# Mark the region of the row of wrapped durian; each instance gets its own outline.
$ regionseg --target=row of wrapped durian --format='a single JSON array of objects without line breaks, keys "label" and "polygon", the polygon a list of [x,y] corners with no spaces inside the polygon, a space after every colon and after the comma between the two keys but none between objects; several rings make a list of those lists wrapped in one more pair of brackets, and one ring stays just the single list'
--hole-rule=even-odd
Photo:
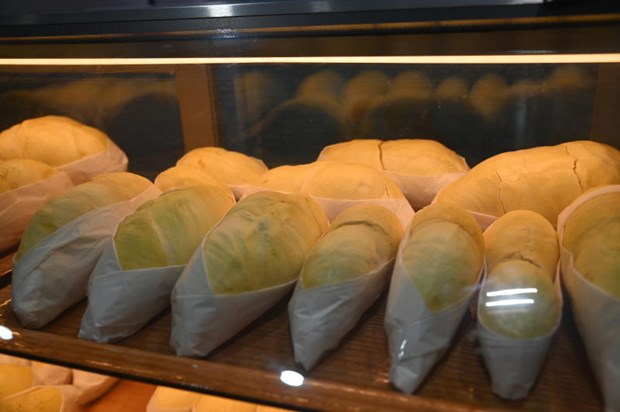
[{"label": "row of wrapped durian", "polygon": [[[282,200],[274,204],[269,195],[256,194],[247,197],[238,204],[240,212],[235,213],[229,212],[227,216],[234,216],[222,220],[214,230],[210,232],[205,239],[202,251],[198,250],[193,259],[188,266],[193,268],[186,273],[187,267],[183,269],[179,282],[173,292],[173,319],[178,322],[176,337],[174,325],[173,330],[172,343],[180,354],[204,355],[229,337],[245,325],[269,306],[282,297],[283,290],[289,289],[298,271],[291,271],[293,279],[289,273],[289,285],[282,284],[286,277],[277,277],[281,270],[290,269],[290,259],[298,261],[298,267],[305,254],[298,251],[308,251],[311,246],[308,242],[292,243],[297,237],[286,233],[269,241],[264,236],[268,234],[269,226],[277,227],[276,222],[286,216],[281,206]],[[120,312],[122,317],[128,314],[130,318],[137,318],[137,322],[130,326],[129,333],[133,332],[149,319],[138,313],[150,313],[149,309],[145,312],[145,306],[152,307],[153,296],[149,296],[141,298],[137,295],[144,293],[146,283],[154,278],[152,270],[140,277],[134,277],[139,287],[138,292],[130,295],[126,303],[115,301],[109,306],[109,300],[112,294],[105,292],[111,290],[118,291],[119,280],[114,281],[113,276],[120,276],[125,287],[127,283],[126,275],[122,273],[125,268],[119,270],[120,257],[118,244],[118,233],[123,231],[117,230],[113,243],[106,248],[107,256],[105,251],[95,270],[101,266],[102,280],[94,287],[96,277],[91,278],[90,299],[94,299],[96,294],[100,294],[100,301],[108,305],[99,312],[99,322],[91,320],[95,310],[91,301],[85,315],[81,334],[94,339],[103,340],[118,339],[127,335],[128,328],[120,331],[114,325],[106,322],[107,317],[117,320],[119,315],[111,312]],[[154,224],[160,227],[154,231],[159,238],[160,247],[162,242],[167,243],[170,251],[170,241],[161,238],[162,233],[161,226],[154,223],[151,215],[144,219],[137,218],[138,225],[128,232],[133,235],[134,240],[144,234],[146,239],[152,240],[157,238],[148,231],[144,231],[144,227]],[[255,292],[259,289],[268,289],[263,293],[249,299],[259,298],[260,305],[256,305],[257,312],[248,318],[248,313],[238,309],[250,306],[247,300],[248,296],[240,296],[251,291]],[[327,263],[331,262],[334,250],[340,245],[345,248],[353,246],[342,240],[332,241],[326,239],[334,238],[326,235],[321,239],[327,244],[323,248],[327,257]],[[139,253],[141,246],[148,250],[154,250],[147,245],[154,242],[145,241],[138,245],[127,243],[124,249],[130,251],[127,258],[130,262]],[[174,285],[174,281],[170,281],[163,296],[156,296],[160,301],[151,315],[153,316],[168,305],[169,291]],[[320,269],[314,272],[322,275],[318,282],[322,285],[329,284],[329,276],[327,276],[329,264],[317,264]],[[254,232],[246,225],[251,218],[262,213],[266,220],[262,220]],[[297,223],[307,228],[309,223],[319,221],[317,209],[315,206],[313,211],[308,215],[316,217],[308,220],[307,216]],[[180,210],[176,204],[157,214],[161,216],[173,216],[175,210]],[[317,348],[316,337],[314,343],[310,346],[314,352],[315,362],[322,353],[321,348]],[[446,219],[449,215],[450,206],[438,205],[434,208],[444,207],[444,212],[438,213]],[[219,274],[224,272],[238,274],[236,281],[231,278],[221,278]],[[336,239],[364,238],[364,236],[356,236],[354,231],[352,237],[350,233],[342,237],[336,236]],[[288,243],[298,246],[290,251],[283,250],[281,245]],[[232,320],[233,315],[240,312],[246,317],[236,322]],[[297,290],[303,290],[306,281],[302,270],[302,282],[298,283]],[[476,253],[465,253],[464,258],[476,260]],[[367,304],[377,297],[371,292],[366,296]],[[353,261],[358,261],[360,256],[368,256],[368,251],[363,251],[352,257],[359,256]],[[193,217],[182,226],[194,224],[197,220]],[[154,263],[150,262],[146,261],[137,267],[148,267]],[[318,238],[322,230],[314,230],[314,241]],[[175,310],[175,296],[177,297],[176,302],[180,316],[174,316]],[[315,304],[317,299],[305,299],[306,304]],[[213,263],[216,270],[209,271],[209,258]],[[256,249],[264,255],[258,256],[259,262],[253,260],[256,256]],[[177,280],[179,268],[174,268],[176,273],[170,279]],[[332,223],[334,229],[339,228],[338,218]],[[105,283],[111,280],[112,287],[106,290]],[[293,303],[296,299],[296,292],[291,302],[291,307],[296,307]],[[446,282],[440,281],[439,284],[450,285],[455,282]],[[353,319],[353,325],[357,319],[349,314],[346,318]],[[427,301],[426,308],[433,308],[433,304]],[[474,220],[470,217],[470,227],[475,226]],[[347,212],[353,214],[356,209],[351,207]],[[325,342],[326,338],[320,337],[317,342]],[[306,199],[302,204],[306,205],[306,209],[310,203]],[[422,243],[422,245],[433,245],[432,241]],[[200,290],[204,291],[202,295],[195,295]],[[189,248],[186,257],[190,254],[193,249]],[[231,271],[221,270],[221,268],[231,268]],[[297,301],[304,302],[304,298],[297,298]],[[296,326],[292,323],[292,330],[297,330]],[[262,274],[257,274],[250,271],[260,272],[262,267]],[[265,255],[270,256],[270,260],[265,260]],[[431,231],[432,235],[442,231]],[[456,247],[458,251],[468,249]],[[230,300],[231,295],[239,295],[234,298]],[[281,263],[277,257],[285,259]],[[360,310],[364,309],[368,306],[362,305]],[[285,286],[285,288],[276,288],[276,286]],[[14,306],[20,300],[15,299]],[[346,267],[353,267],[350,262]],[[440,313],[446,308],[439,308]],[[311,261],[310,254],[306,259]],[[354,218],[353,221],[364,220]],[[373,249],[371,241],[369,249]],[[269,245],[277,250],[269,249]],[[360,269],[359,273],[367,273]],[[205,340],[205,336],[209,336],[209,340]],[[419,285],[416,289],[423,290]],[[207,247],[210,238],[212,242]],[[295,316],[290,316],[293,322]],[[152,256],[147,252],[146,257]],[[349,227],[349,223],[342,226]],[[247,233],[254,233],[253,237]],[[183,317],[183,310],[187,315]],[[339,321],[337,328],[341,328]],[[202,307],[201,311],[195,310]],[[429,256],[437,256],[436,253]],[[336,279],[340,282],[344,279]],[[220,318],[220,322],[214,321]],[[134,307],[129,309],[128,305]],[[418,216],[423,216],[423,212]],[[127,221],[131,222],[131,217]],[[457,287],[460,282],[456,282]],[[356,306],[359,311],[360,306]],[[119,228],[123,226],[122,222]],[[273,213],[269,213],[270,209]],[[90,312],[90,316],[86,315]]]},{"label": "row of wrapped durian", "polygon": [[119,380],[117,378],[45,363],[0,354],[0,410],[5,411],[36,412],[70,412],[77,411],[80,406],[88,404],[105,394]]},{"label": "row of wrapped durian", "polygon": [[61,193],[70,187],[100,173],[123,171],[127,169],[127,157],[104,132],[66,117],[58,116],[45,116],[27,120],[0,132],[0,250],[6,249],[17,243],[22,233],[35,211],[52,197]]}]

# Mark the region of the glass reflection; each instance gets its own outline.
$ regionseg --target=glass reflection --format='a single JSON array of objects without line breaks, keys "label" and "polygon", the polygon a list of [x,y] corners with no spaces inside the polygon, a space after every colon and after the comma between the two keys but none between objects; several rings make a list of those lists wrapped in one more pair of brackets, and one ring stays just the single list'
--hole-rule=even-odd
[{"label": "glass reflection", "polygon": [[487,297],[504,296],[508,296],[522,294],[533,294],[538,293],[538,288],[512,288],[510,289],[505,289],[494,291],[487,292],[486,295]]},{"label": "glass reflection", "polygon": [[304,376],[299,373],[295,371],[289,370],[285,370],[281,372],[280,378],[283,383],[287,385],[292,386],[298,387],[302,385],[304,381]]},{"label": "glass reflection", "polygon": [[12,340],[13,338],[13,332],[8,328],[4,326],[0,325],[0,339],[5,340]]},{"label": "glass reflection", "polygon": [[535,303],[534,299],[505,299],[501,300],[488,302],[485,303],[485,306],[489,307],[500,306],[511,306],[520,305],[533,304]]}]

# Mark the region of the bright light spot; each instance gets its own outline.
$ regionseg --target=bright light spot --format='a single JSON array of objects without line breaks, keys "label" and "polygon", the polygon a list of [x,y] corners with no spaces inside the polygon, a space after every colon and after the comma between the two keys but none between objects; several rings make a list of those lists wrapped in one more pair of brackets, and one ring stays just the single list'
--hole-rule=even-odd
[{"label": "bright light spot", "polygon": [[294,386],[297,387],[302,385],[304,381],[304,377],[299,373],[295,371],[290,370],[286,370],[281,372],[280,378],[282,382],[290,386]]},{"label": "bright light spot", "polygon": [[488,297],[503,296],[507,296],[521,294],[529,294],[536,293],[538,292],[537,288],[515,288],[511,289],[507,289],[487,292],[486,295]]},{"label": "bright light spot", "polygon": [[520,305],[533,304],[535,303],[534,299],[506,299],[504,300],[494,301],[485,303],[485,306],[489,307],[500,306],[509,306]]},{"label": "bright light spot", "polygon": [[0,339],[5,340],[9,340],[13,339],[13,332],[8,328],[4,326],[0,325]]}]

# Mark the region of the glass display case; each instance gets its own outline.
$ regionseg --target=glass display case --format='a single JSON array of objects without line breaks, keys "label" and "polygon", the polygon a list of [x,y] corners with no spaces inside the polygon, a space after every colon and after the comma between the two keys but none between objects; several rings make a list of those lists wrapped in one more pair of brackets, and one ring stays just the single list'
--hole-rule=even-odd
[{"label": "glass display case", "polygon": [[[252,2],[115,2],[77,11],[71,2],[46,10],[27,2],[10,2],[0,8],[0,127],[1,131],[26,119],[52,114],[68,116],[104,131],[127,154],[130,170],[151,179],[196,146],[220,146],[262,159],[269,167],[312,162],[326,145],[356,139],[426,138],[439,141],[463,156],[471,167],[500,152],[577,140],[595,140],[620,149],[620,8],[612,2],[546,1],[441,1],[431,7],[425,2],[278,1]],[[176,357],[169,344],[171,315],[168,309],[133,336],[115,344],[100,344],[76,338],[86,301],[81,301],[43,329],[31,330],[20,325],[11,308],[12,247],[0,256],[0,352],[132,379],[292,409],[311,410],[601,410],[603,401],[568,305],[534,390],[524,401],[504,401],[494,395],[481,357],[475,329],[475,303],[471,304],[448,351],[413,395],[401,393],[388,382],[389,359],[384,324],[386,297],[385,292],[335,350],[308,373],[294,362],[285,299],[204,359]],[[294,371],[301,380],[292,383],[285,378]]]}]

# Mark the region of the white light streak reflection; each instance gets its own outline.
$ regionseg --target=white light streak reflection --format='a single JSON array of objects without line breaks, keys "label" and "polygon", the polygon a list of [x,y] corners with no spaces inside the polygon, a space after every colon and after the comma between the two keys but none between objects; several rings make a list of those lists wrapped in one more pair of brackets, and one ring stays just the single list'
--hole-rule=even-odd
[{"label": "white light streak reflection", "polygon": [[485,303],[485,306],[489,307],[502,306],[509,306],[522,305],[533,304],[535,303],[534,299],[506,299],[504,300],[494,301]]},{"label": "white light streak reflection", "polygon": [[5,340],[12,340],[13,338],[13,332],[8,328],[4,326],[0,325],[0,339]]},{"label": "white light streak reflection", "polygon": [[487,292],[485,296],[489,297],[504,296],[508,296],[522,294],[533,294],[538,293],[538,288],[514,288],[512,289],[506,289],[494,291]]},{"label": "white light streak reflection", "polygon": [[280,373],[280,378],[283,383],[290,386],[298,387],[303,385],[304,380],[304,376],[299,373],[295,371],[289,370],[285,370]]}]

